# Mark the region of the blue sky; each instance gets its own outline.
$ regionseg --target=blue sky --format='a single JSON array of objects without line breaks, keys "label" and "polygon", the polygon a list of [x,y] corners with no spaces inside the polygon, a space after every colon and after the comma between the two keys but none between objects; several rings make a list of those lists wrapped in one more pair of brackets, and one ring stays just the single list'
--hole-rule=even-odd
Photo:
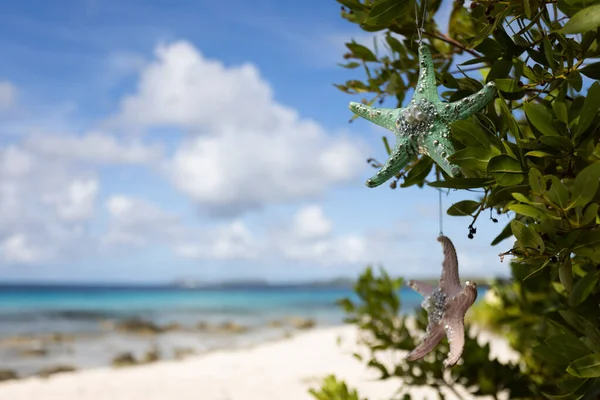
[{"label": "blue sky", "polygon": [[[354,275],[368,264],[382,265],[392,273],[407,277],[438,276],[442,255],[438,241],[437,193],[433,188],[390,190],[387,185],[371,190],[363,183],[374,171],[364,162],[367,157],[385,158],[381,140],[383,130],[365,121],[347,122],[351,115],[346,104],[354,99],[331,86],[350,78],[362,78],[359,71],[346,71],[336,65],[344,52],[344,42],[353,39],[368,43],[371,37],[340,18],[338,2],[318,0],[301,2],[259,1],[60,0],[7,2],[0,17],[0,191],[0,280],[95,282],[162,282],[180,278],[207,280],[255,278],[277,281],[309,280]],[[500,263],[497,254],[509,248],[510,240],[495,248],[488,245],[507,220],[494,224],[482,217],[475,240],[467,239],[469,219],[445,217],[445,233],[455,241],[464,275],[507,275],[509,265]],[[453,193],[443,198],[445,208],[466,196]],[[449,3],[439,15],[442,31]]]}]

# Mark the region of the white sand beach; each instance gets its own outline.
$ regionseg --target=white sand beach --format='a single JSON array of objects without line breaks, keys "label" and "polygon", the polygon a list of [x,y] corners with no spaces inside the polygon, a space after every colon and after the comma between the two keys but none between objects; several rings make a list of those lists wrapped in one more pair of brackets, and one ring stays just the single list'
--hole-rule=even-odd
[{"label": "white sand beach", "polygon": [[[372,400],[389,400],[400,386],[399,380],[376,381],[377,372],[368,368],[352,356],[357,335],[356,328],[351,325],[331,328],[323,328],[297,334],[293,337],[275,342],[266,343],[253,348],[231,351],[219,351],[178,361],[162,361],[152,364],[120,368],[101,368],[54,375],[48,378],[33,377],[20,380],[0,383],[0,400],[149,400],[185,399],[203,400],[308,400],[314,398],[307,392],[310,387],[318,387],[321,379],[331,373],[348,382],[350,386],[357,389],[361,398]],[[490,341],[493,355],[502,360],[514,359],[514,355],[503,340],[481,333],[481,341]],[[419,388],[411,391],[415,399],[435,399],[434,391],[427,388]],[[457,399],[452,393],[448,393],[447,399]],[[337,337],[341,337],[341,344],[337,343]],[[403,356],[396,353],[395,358]]]}]

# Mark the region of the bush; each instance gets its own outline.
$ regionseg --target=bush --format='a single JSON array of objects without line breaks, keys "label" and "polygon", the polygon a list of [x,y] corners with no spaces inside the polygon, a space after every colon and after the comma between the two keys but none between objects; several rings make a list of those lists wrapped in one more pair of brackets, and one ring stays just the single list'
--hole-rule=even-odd
[{"label": "bush", "polygon": [[[480,0],[465,6],[464,1],[454,1],[447,35],[439,32],[433,19],[442,0],[429,0],[424,39],[430,46],[436,67],[438,83],[446,87],[441,96],[448,101],[456,101],[482,89],[482,83],[466,72],[481,71],[487,82],[494,81],[498,89],[497,98],[473,118],[452,123],[452,135],[457,152],[449,159],[461,168],[462,175],[451,179],[425,155],[411,163],[392,180],[391,188],[426,185],[443,189],[482,192],[478,201],[464,200],[450,206],[447,214],[467,217],[469,228],[487,211],[510,215],[510,223],[503,227],[491,245],[503,244],[502,255],[511,255],[512,282],[493,285],[499,300],[495,314],[485,322],[504,334],[521,357],[520,366],[504,366],[489,358],[489,348],[479,346],[473,337],[467,337],[464,363],[451,369],[452,379],[472,389],[473,394],[496,394],[509,389],[511,398],[590,399],[600,395],[600,231],[599,224],[600,132],[600,62],[589,61],[600,56],[600,0]],[[361,94],[365,105],[379,104],[392,96],[401,107],[408,89],[416,87],[418,64],[413,0],[338,0],[342,5],[342,17],[369,32],[381,32],[384,50],[377,43],[372,49],[352,41],[347,46],[344,68],[365,70],[365,80],[352,79],[335,87],[349,94]],[[368,363],[381,371],[382,379],[399,378],[408,385],[428,385],[438,389],[448,384],[444,380],[441,361],[447,349],[442,345],[423,360],[386,367],[376,359],[379,351],[412,349],[417,341],[398,314],[400,299],[395,295],[402,280],[374,276],[369,268],[355,286],[362,303],[342,301],[350,320],[368,335],[364,342],[372,351]],[[422,311],[417,318],[417,332],[425,329],[425,315]],[[456,67],[457,54],[469,59]],[[504,243],[514,235],[513,246]],[[390,153],[386,137],[383,143]]]}]

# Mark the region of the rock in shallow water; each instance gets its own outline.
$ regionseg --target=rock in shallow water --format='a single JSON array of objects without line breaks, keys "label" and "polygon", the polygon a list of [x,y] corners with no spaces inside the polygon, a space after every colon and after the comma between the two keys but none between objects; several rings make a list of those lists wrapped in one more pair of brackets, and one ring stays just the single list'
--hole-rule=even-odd
[{"label": "rock in shallow water", "polygon": [[138,362],[132,353],[128,352],[127,352],[117,355],[112,361],[112,365],[116,367],[129,366],[138,364]]},{"label": "rock in shallow water", "polygon": [[71,372],[75,371],[76,369],[75,367],[67,365],[56,365],[58,366],[54,366],[41,369],[36,375],[46,378],[52,375],[60,373]]},{"label": "rock in shallow water", "polygon": [[0,370],[0,382],[9,380],[18,379],[18,376],[16,372],[12,370]]},{"label": "rock in shallow water", "polygon": [[309,329],[315,327],[316,323],[316,321],[310,318],[308,318],[292,317],[291,319],[290,317],[290,322],[295,328],[300,329]]},{"label": "rock in shallow water", "polygon": [[151,321],[146,320],[139,318],[133,318],[129,319],[126,319],[117,323],[116,326],[116,330],[121,332],[145,335],[153,335],[176,330],[181,330],[181,325],[174,323],[168,324],[164,326],[161,326]]}]

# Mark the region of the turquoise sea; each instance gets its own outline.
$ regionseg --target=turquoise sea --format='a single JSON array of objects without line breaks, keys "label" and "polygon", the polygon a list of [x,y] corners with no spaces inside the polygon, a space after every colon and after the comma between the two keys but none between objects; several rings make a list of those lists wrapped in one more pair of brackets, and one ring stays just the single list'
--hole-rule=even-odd
[{"label": "turquoise sea", "polygon": [[[216,349],[244,347],[280,338],[298,331],[297,321],[311,319],[319,326],[337,325],[343,323],[344,315],[335,302],[344,297],[356,298],[350,288],[302,286],[273,286],[187,289],[175,287],[114,287],[25,285],[0,286],[0,369],[13,369],[23,376],[34,374],[42,368],[58,365],[66,365],[82,368],[109,365],[116,355],[129,352],[139,359],[150,349],[158,350],[162,358],[173,358],[183,351],[196,354]],[[155,335],[139,335],[116,330],[119,323],[132,319],[140,319],[161,326],[171,325],[177,327]],[[422,298],[412,290],[404,288],[400,291],[403,312],[410,313],[420,306]],[[227,323],[242,327],[235,332],[215,328]]]}]

